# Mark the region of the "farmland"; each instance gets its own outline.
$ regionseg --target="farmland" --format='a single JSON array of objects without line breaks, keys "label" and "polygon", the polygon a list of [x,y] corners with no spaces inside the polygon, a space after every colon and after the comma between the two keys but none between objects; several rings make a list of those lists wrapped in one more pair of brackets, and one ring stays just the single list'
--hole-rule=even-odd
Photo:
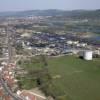
[{"label": "farmland", "polygon": [[[47,77],[42,76],[41,78],[43,83],[42,82],[42,85],[44,84],[45,87],[42,86],[42,88],[45,93],[49,95],[49,94],[53,96],[55,99],[56,100],[100,100],[100,94],[99,96],[100,90],[100,59],[95,59],[92,61],[86,61],[77,57],[73,56],[62,56],[64,57],[54,58],[49,58],[47,59],[48,67],[47,65],[49,73],[52,79],[48,82],[49,81]],[[34,68],[34,62],[33,65],[31,64],[31,68],[33,66],[33,70]],[[27,70],[30,69],[28,65],[27,67]],[[36,67],[36,64],[35,65]],[[36,82],[35,83],[36,85]]]},{"label": "farmland", "polygon": [[66,99],[65,97],[64,100],[100,100],[100,94],[99,96],[100,90],[100,63],[100,59],[97,60],[97,59],[93,61],[85,61],[81,59],[75,57],[65,56],[66,57],[56,58],[48,61],[49,63],[49,67],[50,71],[53,76],[59,75],[60,77],[61,78],[57,78],[53,80],[53,82],[58,90],[66,95]]}]

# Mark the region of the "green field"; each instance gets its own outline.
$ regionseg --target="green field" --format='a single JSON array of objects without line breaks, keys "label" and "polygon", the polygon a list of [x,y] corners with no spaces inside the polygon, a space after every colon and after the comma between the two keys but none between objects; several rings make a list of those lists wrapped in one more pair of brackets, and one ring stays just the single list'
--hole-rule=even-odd
[{"label": "green field", "polygon": [[[58,94],[59,100],[100,100],[100,59],[96,59],[92,61],[87,61],[80,59],[76,57],[70,56],[64,56],[64,57],[48,59],[49,70],[53,78],[53,83],[55,87],[52,87],[48,90],[50,91],[54,90],[54,94],[55,92],[57,96]],[[57,77],[58,76],[60,77]]]},{"label": "green field", "polygon": [[[62,56],[64,57],[52,58],[48,58],[46,59],[48,64],[47,69],[48,67],[48,71],[47,73],[44,66],[43,68],[43,59],[42,61],[40,56],[40,58],[38,57],[32,58],[31,61],[24,61],[26,62],[22,63],[22,67],[23,67],[30,73],[24,77],[20,79],[20,84],[22,89],[31,89],[38,86],[37,81],[38,78],[40,83],[39,87],[48,95],[54,96],[55,100],[100,100],[100,59],[95,59],[91,61],[86,61],[77,57],[73,56]],[[49,79],[48,75],[47,77],[48,73],[49,72],[51,79]]]}]

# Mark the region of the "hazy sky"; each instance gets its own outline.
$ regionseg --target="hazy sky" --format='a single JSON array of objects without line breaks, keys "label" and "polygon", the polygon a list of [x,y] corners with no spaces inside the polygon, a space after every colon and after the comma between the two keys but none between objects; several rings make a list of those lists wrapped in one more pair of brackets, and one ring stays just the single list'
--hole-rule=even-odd
[{"label": "hazy sky", "polygon": [[42,9],[62,9],[66,10],[81,9],[99,9],[100,7],[100,0],[0,0],[0,11],[12,11],[27,10]]}]

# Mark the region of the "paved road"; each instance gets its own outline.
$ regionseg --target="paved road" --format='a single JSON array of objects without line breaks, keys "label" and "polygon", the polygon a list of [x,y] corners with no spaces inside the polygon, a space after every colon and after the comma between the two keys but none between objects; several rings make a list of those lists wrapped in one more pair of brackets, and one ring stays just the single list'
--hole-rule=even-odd
[{"label": "paved road", "polygon": [[[0,75],[0,82],[3,88],[7,94],[11,96],[14,100],[24,100],[22,98],[12,92],[8,85],[3,78],[3,76],[1,72]],[[8,51],[8,55],[9,53],[8,58],[0,58],[0,60],[8,60],[8,63],[10,63],[12,59],[12,52],[11,39],[11,31],[7,30],[7,39],[8,45],[7,43]]]}]

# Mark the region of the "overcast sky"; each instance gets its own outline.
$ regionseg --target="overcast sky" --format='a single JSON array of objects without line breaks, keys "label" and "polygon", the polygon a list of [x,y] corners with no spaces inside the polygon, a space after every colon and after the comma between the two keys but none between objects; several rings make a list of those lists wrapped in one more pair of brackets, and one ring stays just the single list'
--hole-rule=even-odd
[{"label": "overcast sky", "polygon": [[3,11],[12,11],[27,10],[42,9],[62,9],[67,10],[82,9],[100,9],[100,0],[0,0],[0,12]]}]

